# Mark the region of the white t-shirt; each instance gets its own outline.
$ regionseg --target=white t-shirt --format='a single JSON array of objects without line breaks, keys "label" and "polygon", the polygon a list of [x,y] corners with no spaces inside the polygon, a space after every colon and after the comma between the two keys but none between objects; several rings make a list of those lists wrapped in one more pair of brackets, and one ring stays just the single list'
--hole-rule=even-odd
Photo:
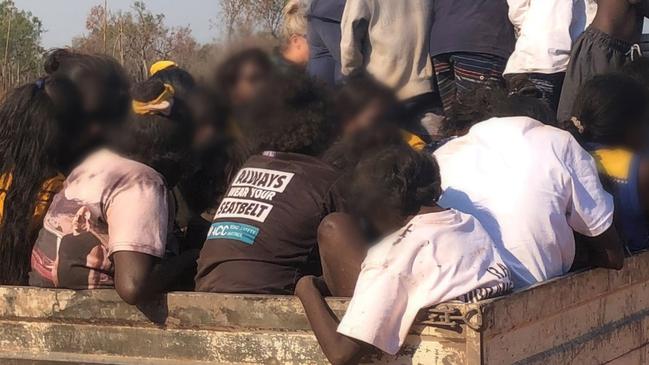
[{"label": "white t-shirt", "polygon": [[569,61],[572,44],[586,28],[592,20],[590,14],[592,10],[591,0],[508,0],[509,6],[509,16],[516,30],[518,37],[515,49],[508,61],[504,74],[521,73],[539,73],[548,74],[566,71]]},{"label": "white t-shirt", "polygon": [[396,354],[403,343],[420,309],[446,301],[456,299],[476,301],[508,292],[513,287],[509,272],[488,234],[476,219],[469,215],[451,209],[442,212],[419,215],[413,218],[406,226],[387,237],[371,249],[363,264],[350,305],[338,328],[339,333],[372,345],[390,354]]},{"label": "white t-shirt", "polygon": [[508,267],[512,270],[515,287],[519,289],[566,273],[574,262],[575,248],[573,230],[587,236],[599,236],[611,226],[613,218],[613,198],[602,188],[593,159],[568,132],[546,125],[527,117],[495,118],[474,125],[467,135],[450,141],[434,153],[439,164],[444,192],[439,202],[441,206],[454,208],[476,217],[491,235]]}]

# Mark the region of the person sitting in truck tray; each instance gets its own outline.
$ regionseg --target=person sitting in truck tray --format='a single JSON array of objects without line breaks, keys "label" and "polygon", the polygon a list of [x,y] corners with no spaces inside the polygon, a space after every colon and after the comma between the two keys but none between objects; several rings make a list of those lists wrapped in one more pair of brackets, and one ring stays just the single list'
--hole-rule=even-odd
[{"label": "person sitting in truck tray", "polygon": [[186,168],[192,135],[189,114],[179,100],[174,98],[173,87],[158,80],[150,80],[133,87],[132,113],[110,148],[102,149],[93,153],[75,167],[66,180],[62,191],[56,194],[44,219],[44,223],[32,252],[29,284],[33,286],[82,290],[113,288],[125,302],[135,305],[148,301],[155,295],[169,290],[181,276],[195,265],[198,250],[179,253],[173,239],[174,205],[170,190],[178,181]]},{"label": "person sitting in truck tray", "polygon": [[453,208],[475,216],[482,224],[495,242],[512,273],[516,288],[520,289],[567,273],[575,262],[576,250],[574,231],[583,235],[593,266],[621,269],[625,252],[613,223],[613,197],[602,188],[594,160],[568,132],[542,123],[522,114],[518,105],[521,101],[520,96],[513,98],[495,90],[480,90],[464,100],[454,114],[455,124],[466,127],[462,136],[448,142],[434,153],[439,163],[444,191],[439,203],[443,207]]},{"label": "person sitting in truck tray", "polygon": [[649,248],[649,221],[647,215],[649,204],[649,162],[644,153],[648,148],[649,124],[648,90],[629,76],[621,74],[599,75],[587,82],[577,96],[573,109],[573,118],[565,122],[565,128],[573,133],[575,137],[594,157],[605,187],[614,197],[616,209],[614,222],[627,248],[633,252]]},{"label": "person sitting in truck tray", "polygon": [[[513,288],[509,270],[500,256],[487,232],[474,217],[453,209],[445,209],[435,204],[441,191],[441,183],[437,164],[429,154],[418,152],[404,145],[395,145],[367,154],[355,168],[351,182],[351,193],[355,198],[354,205],[384,236],[357,266],[360,270],[351,302],[340,324],[324,299],[330,290],[327,274],[324,281],[312,276],[306,276],[298,282],[296,293],[303,305],[309,321],[324,353],[333,364],[355,364],[364,355],[375,348],[393,355],[397,353],[418,313],[423,308],[453,299],[471,302],[507,293]],[[338,241],[338,253],[358,250],[360,244],[352,237],[358,237],[350,217],[341,213],[335,213],[326,218],[321,225],[321,237],[348,238]]]},{"label": "person sitting in truck tray", "polygon": [[[319,158],[334,140],[337,129],[331,114],[332,109],[328,89],[306,76],[281,73],[276,75],[238,118],[242,132],[250,142],[254,153],[235,174],[225,195],[217,209],[199,258],[195,290],[205,292],[268,294],[293,294],[297,279],[309,273],[320,275],[321,270],[316,233],[321,220],[330,213],[341,209],[342,203],[336,184],[340,176],[339,171]],[[339,267],[344,255],[335,258],[334,267]]]}]

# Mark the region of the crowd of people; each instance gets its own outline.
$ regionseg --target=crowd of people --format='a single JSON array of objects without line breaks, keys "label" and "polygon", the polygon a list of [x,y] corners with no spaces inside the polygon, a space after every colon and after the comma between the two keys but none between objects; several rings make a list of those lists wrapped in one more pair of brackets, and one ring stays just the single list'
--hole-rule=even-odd
[{"label": "crowd of people", "polygon": [[[272,54],[254,47],[236,51],[217,67],[214,76],[201,81],[169,59],[151,64],[149,80],[133,84],[115,59],[58,48],[47,55],[42,78],[10,91],[0,104],[0,284],[75,289],[114,288],[124,301],[137,306],[171,290],[298,296],[324,352],[334,364],[355,363],[370,350],[397,353],[420,309],[449,300],[474,302],[526,288],[578,269],[593,267],[621,269],[625,256],[649,248],[649,63],[637,46],[649,0],[598,0],[596,15],[588,16],[592,4],[585,0],[348,0],[290,0],[285,8],[281,43]],[[328,308],[326,296],[352,297],[349,307],[341,322]]]}]

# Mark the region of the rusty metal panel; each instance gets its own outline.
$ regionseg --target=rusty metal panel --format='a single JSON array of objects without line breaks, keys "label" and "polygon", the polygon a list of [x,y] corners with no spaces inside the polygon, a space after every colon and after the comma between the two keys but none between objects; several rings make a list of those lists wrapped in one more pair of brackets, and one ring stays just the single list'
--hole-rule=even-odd
[{"label": "rusty metal panel", "polygon": [[483,307],[485,326],[482,339],[484,364],[601,364],[619,359],[649,343],[649,253],[628,258],[622,271],[614,271],[599,269],[575,274],[496,300],[486,302]]},{"label": "rusty metal panel", "polygon": [[[296,298],[288,296],[236,295],[193,293],[172,293],[142,309],[125,304],[113,290],[77,291],[12,287],[0,287],[0,359],[14,362],[37,363],[55,359],[59,363],[86,363],[145,364],[149,361],[161,364],[201,364],[206,363],[231,364],[323,364],[327,363],[311,331],[300,303]],[[467,336],[473,334],[473,339],[478,339],[474,331],[464,325],[444,320],[462,318],[472,308],[479,311],[479,306],[452,303],[441,305],[435,313],[448,313],[442,317],[423,314],[423,322],[413,327],[404,347],[396,357],[375,355],[364,359],[364,363],[391,364],[469,364],[466,353],[469,348],[475,352],[480,348],[466,343]],[[342,299],[330,299],[329,303],[338,315],[343,314],[348,302]],[[446,325],[435,327],[426,321],[435,321]],[[472,321],[479,321],[482,316],[473,316]]]}]

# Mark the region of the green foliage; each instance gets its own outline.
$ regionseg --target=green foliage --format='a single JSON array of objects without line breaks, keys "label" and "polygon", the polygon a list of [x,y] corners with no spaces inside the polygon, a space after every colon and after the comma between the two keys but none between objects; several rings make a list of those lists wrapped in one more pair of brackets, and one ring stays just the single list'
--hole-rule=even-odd
[{"label": "green foliage", "polygon": [[30,12],[17,9],[12,1],[1,1],[0,6],[0,54],[2,85],[6,88],[25,82],[38,76],[41,72],[44,50],[41,46],[41,39],[43,28],[41,21]]}]

